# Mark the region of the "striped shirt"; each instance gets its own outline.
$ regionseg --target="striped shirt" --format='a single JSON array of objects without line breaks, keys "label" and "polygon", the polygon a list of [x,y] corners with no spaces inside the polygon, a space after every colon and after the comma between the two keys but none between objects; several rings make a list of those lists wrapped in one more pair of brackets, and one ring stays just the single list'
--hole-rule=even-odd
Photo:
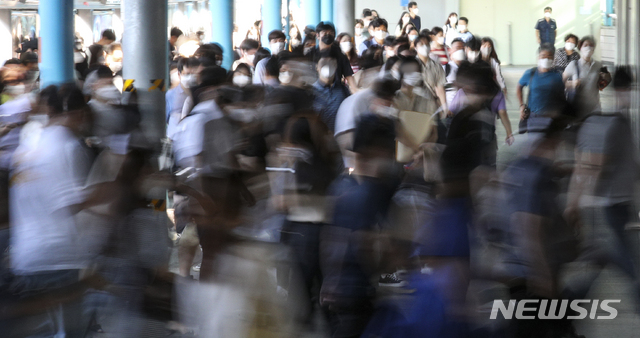
[{"label": "striped shirt", "polygon": [[445,51],[444,47],[440,48],[437,48],[431,49],[431,54],[435,55],[437,57],[432,59],[442,65],[444,65],[448,64],[449,60]]}]

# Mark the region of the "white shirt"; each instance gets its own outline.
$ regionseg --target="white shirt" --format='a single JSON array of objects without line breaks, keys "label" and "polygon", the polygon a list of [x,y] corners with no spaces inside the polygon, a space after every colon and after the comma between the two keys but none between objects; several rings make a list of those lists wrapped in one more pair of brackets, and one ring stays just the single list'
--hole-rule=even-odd
[{"label": "white shirt", "polygon": [[185,161],[202,153],[204,141],[204,126],[206,122],[215,119],[222,118],[223,114],[217,104],[212,100],[208,100],[197,104],[190,113],[178,123],[176,130],[173,136],[173,147],[175,160],[179,165]]},{"label": "white shirt", "polygon": [[16,274],[28,274],[40,271],[50,271],[70,269],[82,269],[86,267],[90,256],[86,248],[81,245],[82,229],[69,208],[84,201],[86,193],[82,190],[90,164],[90,158],[87,151],[70,129],[62,126],[48,126],[42,130],[40,137],[35,148],[19,146],[13,157],[10,192],[10,212],[12,253],[11,258],[12,268]]},{"label": "white shirt", "polygon": [[375,95],[371,89],[364,89],[346,98],[339,107],[336,117],[334,135],[336,135],[356,128],[357,122],[360,116],[369,111],[369,107]]},{"label": "white shirt", "polygon": [[[457,76],[457,72],[459,68],[457,64],[453,61],[449,61],[450,71],[446,78],[447,85],[453,84],[455,81]],[[448,88],[445,93],[446,101],[447,101],[447,105],[450,105],[454,98],[457,92],[457,88]]]}]

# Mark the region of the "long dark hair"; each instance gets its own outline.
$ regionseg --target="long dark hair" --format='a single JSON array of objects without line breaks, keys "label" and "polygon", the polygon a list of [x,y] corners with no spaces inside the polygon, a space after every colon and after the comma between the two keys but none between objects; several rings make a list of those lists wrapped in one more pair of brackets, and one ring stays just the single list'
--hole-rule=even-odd
[{"label": "long dark hair", "polygon": [[499,65],[501,63],[498,57],[495,49],[493,40],[489,37],[483,37],[481,40],[481,44],[484,44],[485,42],[490,44],[491,48],[490,58],[494,58]]},{"label": "long dark hair", "polygon": [[345,36],[349,37],[349,39],[352,45],[352,47],[350,51],[346,53],[348,57],[351,64],[354,65],[359,63],[359,59],[355,49],[355,43],[353,37],[349,34],[345,32],[339,34],[336,38],[334,43],[338,45],[338,47],[342,40]]},{"label": "long dark hair", "polygon": [[[398,26],[400,26],[402,30],[404,27],[404,25],[402,20],[405,14],[408,15],[410,15],[409,12],[405,11],[401,14],[398,24]],[[411,22],[410,20],[409,22]]]},{"label": "long dark hair", "polygon": [[[455,12],[451,12],[447,18],[446,23],[445,21],[445,26],[450,25],[450,18],[452,15],[456,15],[454,16],[458,17],[458,14]],[[457,26],[457,23],[456,24]]]}]

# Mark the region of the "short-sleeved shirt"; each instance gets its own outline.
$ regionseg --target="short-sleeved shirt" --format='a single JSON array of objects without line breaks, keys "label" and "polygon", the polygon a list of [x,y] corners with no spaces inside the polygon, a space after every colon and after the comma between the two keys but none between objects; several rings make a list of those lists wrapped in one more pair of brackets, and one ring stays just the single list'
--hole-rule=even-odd
[{"label": "short-sleeved shirt", "polygon": [[185,100],[188,96],[184,90],[181,85],[178,86],[167,91],[165,98],[166,102],[166,121],[168,124],[166,132],[167,135],[171,140],[176,130],[179,120],[180,122],[181,115]]},{"label": "short-sleeved shirt", "polygon": [[473,38],[473,34],[470,32],[468,31],[464,33],[459,33],[459,38],[460,38],[466,43]]},{"label": "short-sleeved shirt", "polygon": [[575,99],[576,109],[578,109],[580,116],[584,116],[594,111],[598,111],[601,107],[600,102],[600,92],[598,83],[600,76],[600,70],[602,66],[601,62],[592,59],[591,62],[587,62],[582,58],[576,61],[572,61],[565,69],[564,74],[573,81],[580,79],[580,85],[577,90]]},{"label": "short-sleeved shirt", "polygon": [[374,93],[370,88],[368,89],[361,90],[345,99],[340,106],[337,113],[335,122],[334,135],[337,135],[355,129],[359,118],[368,111],[372,100],[376,97]]},{"label": "short-sleeved shirt", "polygon": [[10,192],[11,242],[12,247],[11,262],[14,273],[22,275],[43,271],[65,270],[86,268],[89,256],[81,241],[84,229],[81,224],[77,224],[75,217],[70,208],[85,201],[86,193],[83,188],[89,170],[91,158],[88,151],[70,129],[62,126],[53,125],[44,128],[35,148],[19,146],[13,157]]},{"label": "short-sleeved shirt", "polygon": [[440,48],[433,48],[432,47],[430,56],[436,61],[443,65],[443,66],[449,63],[449,58],[448,60],[447,54],[444,48],[444,47]]},{"label": "short-sleeved shirt", "polygon": [[540,39],[541,43],[549,43],[554,44],[556,35],[557,25],[555,19],[550,19],[547,23],[547,19],[539,19],[534,28],[539,31]]},{"label": "short-sleeved shirt", "polygon": [[363,41],[359,46],[358,49],[358,56],[362,56],[362,55],[369,47],[374,46],[380,46],[374,38]]},{"label": "short-sleeved shirt", "polygon": [[[561,73],[553,71],[541,73],[536,68],[525,71],[519,82],[520,87],[529,86],[529,91],[528,106],[533,116],[545,116],[550,110],[558,108],[559,105],[564,103],[564,85]],[[536,73],[531,77],[532,72]]]},{"label": "short-sleeved shirt", "polygon": [[266,72],[266,66],[267,62],[272,58],[269,56],[259,61],[256,65],[254,75],[253,73],[252,83],[256,85],[263,85],[265,84]]},{"label": "short-sleeved shirt", "polygon": [[563,73],[566,68],[572,61],[576,61],[580,59],[580,55],[576,50],[570,55],[568,55],[564,47],[556,50],[554,61],[554,66],[556,70]]},{"label": "short-sleeved shirt", "polygon": [[421,29],[421,20],[420,16],[416,15],[414,18],[410,18],[410,22],[414,24],[417,30],[420,31]]},{"label": "short-sleeved shirt", "polygon": [[313,106],[315,111],[318,113],[321,119],[327,126],[330,130],[334,130],[335,128],[336,117],[340,106],[345,99],[350,95],[349,91],[343,84],[339,82],[330,86],[325,86],[319,81],[313,84],[314,100]]}]

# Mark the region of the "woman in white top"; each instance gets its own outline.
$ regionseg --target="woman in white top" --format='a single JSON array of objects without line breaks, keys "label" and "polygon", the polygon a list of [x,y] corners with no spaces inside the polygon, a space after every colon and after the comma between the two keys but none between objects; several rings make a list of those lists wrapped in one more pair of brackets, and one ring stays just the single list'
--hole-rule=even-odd
[{"label": "woman in white top", "polygon": [[445,38],[445,44],[449,47],[455,38],[459,36],[457,25],[458,21],[458,17],[457,13],[453,12],[449,14],[449,16],[443,27],[444,34]]},{"label": "woman in white top", "polygon": [[481,41],[481,48],[480,50],[483,61],[484,61],[490,64],[493,71],[495,80],[506,97],[507,95],[507,89],[503,75],[501,74],[501,70],[500,61],[495,50],[494,45],[492,39],[488,37],[484,37]]},{"label": "woman in white top", "polygon": [[401,36],[405,27],[405,26],[409,24],[411,18],[409,13],[405,11],[405,12],[402,13],[395,30],[395,36],[397,37]]},{"label": "woman in white top", "polygon": [[602,63],[592,58],[596,44],[595,39],[591,36],[585,36],[579,41],[578,46],[580,53],[580,59],[576,61],[571,61],[563,73],[563,79],[565,82],[565,87],[570,90],[575,90],[575,95],[572,99],[579,118],[596,110],[600,109],[600,90],[607,86],[611,81],[611,74],[604,70]]}]

